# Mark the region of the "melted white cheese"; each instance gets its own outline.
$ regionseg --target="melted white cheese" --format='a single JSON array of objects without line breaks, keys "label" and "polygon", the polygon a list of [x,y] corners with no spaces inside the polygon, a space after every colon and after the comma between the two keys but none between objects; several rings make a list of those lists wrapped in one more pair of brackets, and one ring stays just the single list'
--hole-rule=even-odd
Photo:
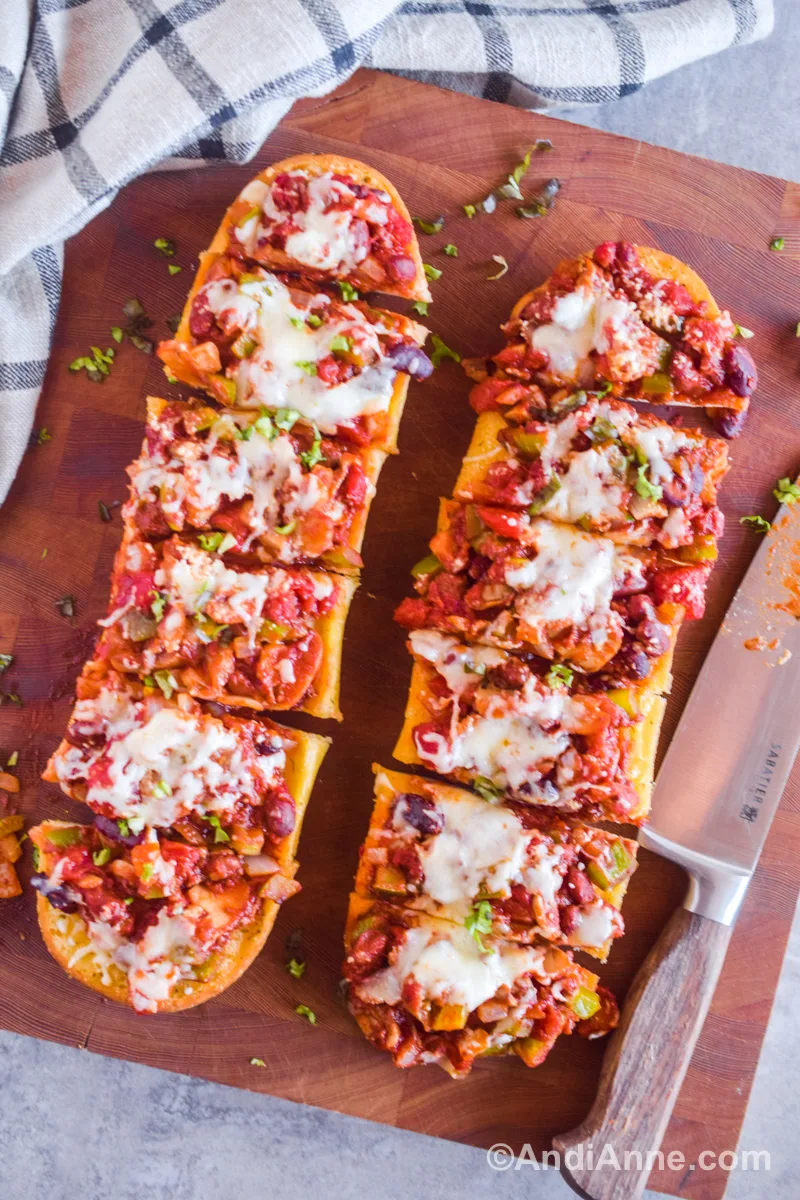
[{"label": "melted white cheese", "polygon": [[149,926],[139,942],[133,942],[121,936],[109,925],[99,922],[86,922],[93,950],[107,957],[127,975],[132,1005],[137,1012],[157,1012],[158,1003],[168,1000],[175,986],[183,979],[193,977],[194,947],[194,930],[190,921],[180,914],[170,915],[166,909],[162,909],[155,924]]},{"label": "melted white cheese", "polygon": [[319,485],[315,475],[304,471],[291,439],[285,433],[269,440],[256,430],[248,440],[225,441],[225,445],[233,445],[234,456],[223,453],[219,444],[223,434],[234,432],[248,422],[226,413],[216,422],[205,444],[191,442],[178,447],[181,456],[162,461],[144,454],[131,469],[131,491],[143,500],[149,500],[154,492],[158,494],[160,506],[173,528],[182,529],[184,504],[190,508],[194,525],[204,525],[225,499],[232,501],[252,498],[249,519],[250,534],[242,548],[247,549],[257,537],[292,519],[295,514],[312,508],[319,498]]},{"label": "melted white cheese", "polygon": [[531,541],[537,553],[533,559],[513,560],[505,568],[505,583],[522,594],[515,600],[515,610],[529,627],[542,629],[549,624],[584,626],[588,624],[593,632],[607,630],[611,615],[611,603],[620,573],[616,548],[608,539],[589,535],[568,527],[536,519],[530,525]]},{"label": "melted white cheese", "polygon": [[595,350],[606,353],[625,339],[625,328],[633,322],[641,326],[636,309],[630,302],[582,287],[558,299],[554,305],[551,322],[526,330],[532,347],[548,354],[550,372],[567,382],[577,380],[581,367],[590,353]]},{"label": "melted white cheese", "polygon": [[531,848],[530,860],[521,873],[521,882],[529,892],[538,894],[548,907],[556,904],[558,892],[562,886],[565,870],[562,866],[564,851],[563,847],[541,843]]},{"label": "melted white cheese", "polygon": [[693,440],[680,430],[666,424],[661,425],[637,427],[634,435],[636,444],[647,457],[649,465],[649,477],[653,483],[658,484],[670,481],[674,473],[666,458],[676,456],[683,449],[694,444]]},{"label": "melted white cheese", "polygon": [[421,841],[416,848],[424,871],[424,893],[438,903],[466,911],[479,893],[502,897],[510,895],[510,884],[520,880],[530,838],[513,810],[488,804],[484,801],[467,797],[458,800],[436,797],[436,805],[445,820],[441,832]]},{"label": "melted white cheese", "polygon": [[525,330],[532,346],[547,353],[549,358],[549,373],[566,383],[587,382],[588,357],[594,351],[608,356],[608,366],[613,378],[620,380],[632,380],[652,372],[658,364],[659,342],[644,323],[635,304],[623,296],[613,296],[609,283],[600,276],[594,276],[592,288],[584,283],[555,302],[550,323]]},{"label": "melted white cheese", "polygon": [[537,978],[543,977],[544,951],[537,947],[524,947],[498,941],[492,954],[482,953],[474,938],[460,926],[420,916],[418,925],[407,930],[400,944],[393,950],[390,965],[356,986],[357,994],[367,1002],[396,1004],[400,1002],[404,984],[411,979],[419,984],[426,999],[437,1004],[461,1004],[471,1012],[495,995],[502,986],[513,988],[515,982],[530,972]]},{"label": "melted white cheese", "polygon": [[576,944],[593,948],[598,948],[602,946],[611,938],[618,926],[618,916],[614,908],[600,899],[581,914],[578,926],[571,937]]},{"label": "melted white cheese", "polygon": [[[144,826],[167,827],[189,812],[224,814],[240,800],[258,803],[257,775],[262,783],[272,781],[285,764],[285,750],[277,743],[275,754],[253,757],[245,754],[237,733],[215,718],[194,716],[175,707],[155,707],[123,697],[105,725],[105,747],[72,747],[54,760],[60,781],[84,781],[88,784],[85,801],[90,807],[110,809],[116,817],[134,820]],[[76,704],[74,719],[97,723],[97,700],[87,700]],[[102,760],[103,766],[98,772],[91,769]]]},{"label": "melted white cheese", "polygon": [[177,604],[189,615],[202,613],[218,624],[243,624],[247,629],[250,645],[253,646],[262,621],[262,613],[267,597],[291,589],[292,577],[281,568],[254,572],[236,571],[227,567],[221,558],[192,544],[180,544],[155,573],[155,585],[159,590],[167,592],[169,604]]},{"label": "melted white cheese", "polygon": [[414,655],[434,665],[437,671],[446,681],[451,692],[458,696],[469,686],[475,682],[475,677],[484,675],[487,669],[505,661],[505,655],[497,650],[481,646],[468,646],[453,637],[431,630],[415,630],[410,633],[409,640]]},{"label": "melted white cheese", "polygon": [[594,520],[618,517],[623,510],[624,489],[607,456],[597,449],[593,448],[575,455],[561,478],[561,486],[541,510],[556,521],[575,522],[584,517]]},{"label": "melted white cheese", "polygon": [[[271,274],[267,279],[240,283],[230,279],[214,281],[202,289],[210,308],[224,329],[239,328],[251,336],[255,344],[251,352],[227,373],[237,382],[237,405],[242,408],[291,408],[328,433],[360,416],[388,411],[397,373],[390,359],[385,358],[378,334],[382,327],[371,324],[358,309],[351,305],[342,306],[345,315],[335,320],[325,318],[323,306],[329,303],[327,296],[313,297],[312,305],[323,317],[322,323],[314,329],[305,322],[310,309],[296,306],[289,289]],[[329,356],[334,338],[345,338],[353,344],[365,365],[346,381],[329,387],[316,373],[317,364]]]},{"label": "melted white cheese", "polygon": [[314,269],[350,273],[369,253],[369,241],[357,238],[352,226],[353,213],[349,208],[325,211],[328,205],[343,197],[352,198],[350,187],[333,179],[330,172],[311,178],[302,171],[293,171],[291,175],[308,180],[309,206],[305,212],[286,213],[274,204],[271,188],[255,180],[240,194],[243,200],[262,207],[261,219],[252,219],[236,231],[237,239],[252,249],[258,238],[290,219],[293,228],[286,239],[285,252],[292,259]]}]

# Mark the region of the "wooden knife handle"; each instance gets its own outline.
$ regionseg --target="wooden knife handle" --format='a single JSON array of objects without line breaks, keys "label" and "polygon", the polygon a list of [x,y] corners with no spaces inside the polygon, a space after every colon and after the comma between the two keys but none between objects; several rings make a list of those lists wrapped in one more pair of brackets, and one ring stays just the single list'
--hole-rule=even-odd
[{"label": "wooden knife handle", "polygon": [[[591,1200],[634,1200],[642,1194],[648,1178],[647,1152],[658,1150],[718,980],[733,928],[681,909],[676,911],[637,975],[624,1005],[619,1028],[613,1035],[605,1056],[597,1097],[590,1113],[578,1128],[554,1138],[554,1148],[560,1152],[562,1174],[575,1191]],[[623,1167],[625,1152],[640,1152],[642,1167],[635,1153],[629,1158],[627,1171],[607,1164],[592,1170],[588,1151],[591,1144],[595,1163],[608,1143]]]}]

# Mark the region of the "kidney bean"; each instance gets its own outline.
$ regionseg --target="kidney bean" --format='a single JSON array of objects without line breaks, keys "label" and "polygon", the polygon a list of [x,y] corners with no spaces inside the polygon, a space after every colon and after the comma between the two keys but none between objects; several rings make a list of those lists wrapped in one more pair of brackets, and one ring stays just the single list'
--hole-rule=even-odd
[{"label": "kidney bean", "polygon": [[389,941],[388,934],[375,929],[367,929],[362,932],[356,940],[351,949],[346,960],[344,973],[346,977],[353,981],[364,978],[378,969],[385,957]]},{"label": "kidney bean", "polygon": [[116,820],[97,814],[94,818],[95,828],[109,840],[127,847],[132,847],[141,843],[144,839],[144,831],[137,834],[131,833],[123,835]]},{"label": "kidney bean", "polygon": [[88,721],[73,721],[68,724],[65,736],[65,740],[76,747],[85,748],[101,746],[105,740],[104,731],[95,724]]},{"label": "kidney bean", "polygon": [[658,621],[651,618],[640,623],[636,630],[637,637],[644,647],[647,654],[651,657],[658,657],[665,653],[670,643],[669,629]]},{"label": "kidney bean", "polygon": [[721,408],[716,408],[706,410],[717,432],[727,439],[733,439],[741,433],[746,419],[746,409],[740,410]]},{"label": "kidney bean", "polygon": [[422,884],[424,877],[424,873],[416,849],[412,846],[397,847],[391,854],[390,859],[391,864],[401,870],[405,876],[409,884],[418,886]]},{"label": "kidney bean", "polygon": [[511,658],[506,661],[492,668],[489,672],[488,678],[492,685],[505,690],[519,690],[524,686],[531,673],[529,667],[519,659]]},{"label": "kidney bean", "polygon": [[265,825],[272,836],[279,839],[289,836],[295,828],[296,820],[295,804],[291,797],[285,796],[276,796],[265,807]]},{"label": "kidney bean", "polygon": [[400,793],[394,801],[393,812],[399,811],[399,815],[421,833],[434,836],[442,831],[444,824],[444,818],[441,812],[430,798],[414,793]]},{"label": "kidney bean", "polygon": [[66,913],[75,913],[79,907],[78,903],[73,899],[73,891],[63,886],[52,888],[48,887],[48,877],[43,874],[32,875],[31,884],[36,890],[41,892],[52,906]]},{"label": "kidney bean", "polygon": [[201,340],[208,338],[215,324],[215,317],[209,306],[207,296],[201,291],[195,298],[190,313],[189,321],[190,331],[194,339]]},{"label": "kidney bean", "polygon": [[562,932],[567,936],[574,934],[581,924],[582,912],[580,906],[570,905],[559,910],[559,919]]},{"label": "kidney bean", "polygon": [[630,618],[634,622],[655,618],[655,608],[651,599],[645,594],[638,593],[632,596],[628,602],[627,608]]},{"label": "kidney bean", "polygon": [[303,177],[282,173],[276,177],[271,189],[273,202],[279,210],[290,213],[307,210],[309,203],[308,183]]},{"label": "kidney bean", "polygon": [[632,680],[639,680],[644,678],[649,674],[651,667],[651,659],[639,642],[629,640],[624,642],[620,649],[608,665],[606,673],[613,678],[621,677]]},{"label": "kidney bean", "polygon": [[390,277],[397,282],[404,282],[412,280],[416,277],[417,269],[413,259],[406,255],[392,255],[386,261],[386,268]]},{"label": "kidney bean", "polygon": [[428,378],[434,370],[432,362],[420,347],[413,343],[405,342],[399,342],[387,350],[387,355],[397,369],[406,373],[419,382]]},{"label": "kidney bean", "polygon": [[567,892],[579,906],[592,903],[595,899],[594,889],[585,872],[580,870],[576,866],[571,866],[566,873],[565,881]]},{"label": "kidney bean", "polygon": [[753,358],[747,349],[739,345],[730,345],[724,353],[725,378],[728,387],[737,395],[743,397],[749,397],[756,388],[758,381],[758,374]]}]

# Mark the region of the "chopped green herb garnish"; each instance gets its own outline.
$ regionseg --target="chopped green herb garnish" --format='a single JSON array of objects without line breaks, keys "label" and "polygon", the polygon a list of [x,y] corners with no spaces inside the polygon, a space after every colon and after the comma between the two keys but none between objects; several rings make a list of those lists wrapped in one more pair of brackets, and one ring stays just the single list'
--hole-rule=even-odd
[{"label": "chopped green herb garnish", "polygon": [[574,676],[573,670],[567,665],[558,663],[554,663],[550,668],[546,677],[546,681],[549,687],[554,688],[560,684],[564,684],[568,688],[572,683]]},{"label": "chopped green herb garnish", "polygon": [[305,961],[299,961],[293,957],[287,962],[286,967],[287,971],[295,978],[301,978],[305,972],[307,965]]},{"label": "chopped green herb garnish", "polygon": [[281,408],[276,411],[273,418],[275,426],[279,429],[288,432],[300,418],[300,413],[293,409]]},{"label": "chopped green herb garnish", "polygon": [[237,433],[238,440],[248,441],[252,438],[254,431],[254,427],[251,423],[238,428]]},{"label": "chopped green herb garnish", "polygon": [[449,348],[438,335],[432,333],[431,337],[433,348],[430,358],[434,367],[438,367],[444,359],[450,359],[457,363],[461,363],[461,355]]},{"label": "chopped green herb garnish", "polygon": [[198,540],[203,550],[210,553],[224,554],[236,544],[236,538],[230,533],[215,532],[211,534],[203,534],[199,535]]},{"label": "chopped green herb garnish", "polygon": [[172,796],[172,789],[169,783],[165,779],[160,779],[153,785],[151,790],[152,794],[155,798],[167,798]]},{"label": "chopped green herb garnish", "polygon": [[103,866],[111,859],[111,850],[107,847],[102,847],[102,848],[92,853],[92,860],[96,866]]},{"label": "chopped green herb garnish", "polygon": [[553,206],[556,197],[562,186],[558,179],[553,178],[548,181],[530,203],[518,207],[516,211],[519,217],[528,219],[544,217],[549,209]]},{"label": "chopped green herb garnish", "polygon": [[111,513],[107,505],[102,501],[98,501],[98,511],[101,522],[108,523],[113,519]]},{"label": "chopped green herb garnish", "polygon": [[266,1067],[266,1063],[262,1058],[254,1057],[249,1060],[251,1066],[254,1066],[262,1068]]},{"label": "chopped green herb garnish", "polygon": [[296,518],[283,525],[275,527],[277,533],[282,536],[286,536],[292,533],[296,527],[297,523]]},{"label": "chopped green herb garnish", "polygon": [[130,832],[128,821],[120,817],[116,822],[121,835],[125,837],[129,836]]},{"label": "chopped green herb garnish", "polygon": [[489,900],[480,900],[473,904],[464,921],[465,928],[471,935],[482,953],[486,953],[487,949],[483,942],[483,935],[490,933],[492,928],[492,909]]},{"label": "chopped green herb garnish", "polygon": [[57,600],[55,606],[60,615],[67,619],[71,620],[75,617],[76,605],[75,598],[71,595],[67,595]]},{"label": "chopped green herb garnish", "polygon": [[646,476],[650,464],[646,462],[639,465],[637,469],[637,478],[634,485],[636,493],[643,498],[659,501],[662,497],[663,491],[660,485],[652,483]]},{"label": "chopped green herb garnish", "polygon": [[423,267],[425,275],[429,280],[434,281],[438,280],[442,276],[442,271],[424,262]]},{"label": "chopped green herb garnish", "polygon": [[0,654],[0,674],[4,673],[13,664],[14,656],[9,654]]},{"label": "chopped green herb garnish", "polygon": [[276,430],[272,418],[266,409],[262,409],[259,416],[254,423],[253,426],[257,433],[269,440],[273,440],[276,436]]},{"label": "chopped green herb garnish", "polygon": [[763,532],[767,532],[771,527],[770,523],[760,515],[747,515],[740,518],[740,524],[756,531]]},{"label": "chopped green herb garnish", "polygon": [[770,242],[769,249],[772,251],[782,251],[785,246],[785,237],[777,237]]},{"label": "chopped green herb garnish", "polygon": [[168,701],[177,689],[177,682],[173,674],[168,669],[154,670],[153,677],[156,684],[162,692],[165,697]]},{"label": "chopped green herb garnish", "polygon": [[141,874],[141,878],[143,882],[148,882],[152,878],[154,871],[154,865],[151,863],[147,863],[142,867]]},{"label": "chopped green herb garnish", "polygon": [[619,432],[615,425],[609,419],[602,417],[597,417],[586,432],[589,438],[594,442],[601,442],[619,439]]},{"label": "chopped green herb garnish", "polygon": [[342,280],[337,282],[344,302],[350,302],[358,300],[359,294],[357,290],[347,281]]},{"label": "chopped green herb garnish", "polygon": [[[345,353],[351,351],[353,347],[353,339],[343,335],[337,335],[332,338],[330,345],[330,350],[332,353],[343,352]],[[317,373],[316,370],[312,373]]]},{"label": "chopped green herb garnish", "polygon": [[208,822],[214,829],[214,843],[230,842],[230,837],[221,826],[220,818],[215,814],[207,818]]},{"label": "chopped green herb garnish", "polygon": [[754,331],[737,324],[735,326],[735,334],[746,340],[754,337]]},{"label": "chopped green herb garnish", "polygon": [[800,322],[798,322],[795,328],[795,335],[796,337],[800,338]]},{"label": "chopped green herb garnish", "polygon": [[779,480],[773,494],[779,503],[792,504],[800,498],[800,486],[792,481],[789,477],[784,477]]},{"label": "chopped green herb garnish", "polygon": [[19,753],[15,750],[9,757],[7,763],[7,767],[12,768],[17,766],[19,758]]},{"label": "chopped green herb garnish", "polygon": [[161,621],[164,615],[167,599],[167,593],[163,591],[154,591],[150,607],[151,612],[156,621]]},{"label": "chopped green herb garnish", "polygon": [[114,341],[118,344],[122,342],[123,338],[123,331],[121,327],[115,326],[111,328],[111,334]]},{"label": "chopped green herb garnish", "polygon": [[42,550],[41,557],[42,560],[46,558],[48,554],[49,551],[47,547],[46,547]]},{"label": "chopped green herb garnish", "polygon": [[424,234],[431,235],[439,233],[445,225],[445,218],[443,214],[432,221],[428,221],[418,217],[414,217],[413,221]]},{"label": "chopped green herb garnish", "polygon": [[308,470],[312,470],[323,458],[321,450],[321,435],[316,425],[312,425],[314,435],[314,439],[310,450],[303,451],[298,455],[301,462]]},{"label": "chopped green herb garnish", "polygon": [[169,274],[173,276],[182,271],[182,267],[177,264],[170,263],[168,266],[168,270]]},{"label": "chopped green herb garnish", "polygon": [[175,253],[175,244],[169,239],[162,237],[157,237],[153,244],[158,251],[167,257],[172,257]]},{"label": "chopped green herb garnish", "polygon": [[316,1025],[317,1021],[316,1014],[307,1006],[302,1004],[295,1007],[295,1012],[299,1015],[305,1017],[311,1025]]},{"label": "chopped green herb garnish", "polygon": [[481,776],[477,776],[472,782],[473,789],[486,801],[492,803],[496,803],[502,796],[502,789],[495,785],[492,780],[487,777]]},{"label": "chopped green herb garnish", "polygon": [[306,328],[306,322],[301,318],[289,316],[289,320],[293,327],[298,329],[302,329]]},{"label": "chopped green herb garnish", "polygon": [[415,301],[411,306],[412,310],[421,316],[427,316],[429,307],[429,302],[421,301]]},{"label": "chopped green herb garnish", "polygon": [[458,251],[456,246],[452,243],[448,243],[443,247],[443,251],[447,256],[454,257],[458,257]]},{"label": "chopped green herb garnish", "polygon": [[40,445],[52,440],[52,436],[46,427],[43,427],[34,433],[35,441]]},{"label": "chopped green herb garnish", "polygon": [[468,219],[473,219],[477,212],[477,207],[473,204],[466,204],[463,206],[463,210]]}]

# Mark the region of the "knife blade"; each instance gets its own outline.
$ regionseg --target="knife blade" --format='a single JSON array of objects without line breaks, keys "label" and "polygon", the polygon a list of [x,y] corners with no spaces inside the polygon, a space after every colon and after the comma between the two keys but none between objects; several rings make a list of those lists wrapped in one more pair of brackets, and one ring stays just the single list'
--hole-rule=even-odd
[{"label": "knife blade", "polygon": [[[708,654],[666,754],[654,791],[650,826],[640,833],[640,843],[683,866],[689,875],[689,891],[640,968],[627,995],[619,1025],[607,1048],[594,1106],[580,1126],[553,1139],[566,1181],[582,1196],[591,1200],[639,1200],[666,1127],[721,973],[735,918],[753,873],[800,744],[800,504],[782,507],[751,563]],[[591,1157],[596,1148],[612,1147],[615,1157],[598,1162]]]},{"label": "knife blade", "polygon": [[750,564],[706,658],[663,761],[654,789],[649,826],[640,833],[640,844],[684,866],[692,882],[684,907],[725,924],[733,922],[760,854],[800,744],[800,505],[784,504]]}]

